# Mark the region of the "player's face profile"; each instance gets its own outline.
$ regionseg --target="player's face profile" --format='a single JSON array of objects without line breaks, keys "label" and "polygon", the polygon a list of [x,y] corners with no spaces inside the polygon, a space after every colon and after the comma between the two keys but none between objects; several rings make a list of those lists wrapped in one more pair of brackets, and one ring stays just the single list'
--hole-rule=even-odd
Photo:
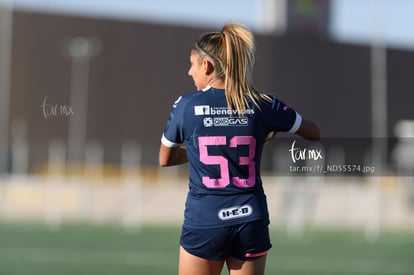
[{"label": "player's face profile", "polygon": [[198,90],[204,89],[207,85],[207,83],[205,75],[202,64],[203,64],[199,59],[199,55],[195,50],[191,51],[190,60],[190,68],[187,75],[191,76],[194,82],[195,86]]}]

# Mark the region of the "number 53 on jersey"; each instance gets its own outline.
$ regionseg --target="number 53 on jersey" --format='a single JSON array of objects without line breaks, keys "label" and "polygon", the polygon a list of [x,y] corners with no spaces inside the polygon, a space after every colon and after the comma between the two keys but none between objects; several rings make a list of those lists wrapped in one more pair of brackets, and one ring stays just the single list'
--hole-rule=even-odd
[{"label": "number 53 on jersey", "polygon": [[204,165],[219,165],[220,169],[220,178],[214,179],[207,176],[202,176],[202,183],[209,188],[224,188],[230,184],[230,176],[228,160],[224,156],[214,155],[208,155],[208,146],[228,146],[231,148],[236,148],[242,145],[248,145],[248,155],[238,157],[238,165],[243,166],[248,166],[248,178],[233,177],[231,179],[234,185],[240,188],[249,188],[254,186],[256,182],[256,164],[254,160],[256,151],[256,139],[252,136],[234,136],[230,140],[228,145],[226,136],[198,136],[200,160]]}]

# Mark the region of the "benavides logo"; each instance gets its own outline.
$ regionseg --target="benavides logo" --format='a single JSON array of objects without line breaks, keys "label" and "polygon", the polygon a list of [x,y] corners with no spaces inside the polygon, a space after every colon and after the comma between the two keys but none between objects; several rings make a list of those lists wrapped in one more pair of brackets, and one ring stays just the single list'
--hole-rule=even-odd
[{"label": "benavides logo", "polygon": [[208,105],[201,105],[197,106],[194,106],[195,115],[197,116],[200,115],[210,115],[210,106]]},{"label": "benavides logo", "polygon": [[[238,115],[238,111],[236,110],[230,110],[226,107],[213,107],[209,105],[196,105],[198,106],[194,106],[194,112],[196,116],[203,115],[213,115],[211,116],[218,115]],[[246,109],[243,114],[243,115],[247,114],[248,115],[254,114],[256,112],[252,109]]]}]

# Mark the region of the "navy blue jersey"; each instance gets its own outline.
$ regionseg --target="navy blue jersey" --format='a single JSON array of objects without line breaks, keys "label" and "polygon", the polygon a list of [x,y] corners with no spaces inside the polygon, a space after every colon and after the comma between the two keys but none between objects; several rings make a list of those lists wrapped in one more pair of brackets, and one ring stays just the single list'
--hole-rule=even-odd
[{"label": "navy blue jersey", "polygon": [[217,227],[237,224],[268,217],[267,206],[260,175],[260,164],[262,152],[266,137],[272,131],[296,132],[301,123],[301,116],[278,99],[271,96],[272,102],[261,100],[258,107],[251,102],[243,114],[238,114],[237,110],[229,111],[224,90],[207,87],[202,91],[198,91],[182,96],[176,100],[170,113],[170,117],[163,134],[161,141],[166,147],[176,147],[185,143],[189,162],[189,192],[186,204],[185,219],[185,225],[189,227]]}]

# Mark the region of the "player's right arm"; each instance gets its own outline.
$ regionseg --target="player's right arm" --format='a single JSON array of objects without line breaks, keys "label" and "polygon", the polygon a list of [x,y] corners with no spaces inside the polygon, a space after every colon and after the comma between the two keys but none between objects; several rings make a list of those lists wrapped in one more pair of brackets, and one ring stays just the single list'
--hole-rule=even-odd
[{"label": "player's right arm", "polygon": [[162,135],[160,148],[159,153],[159,163],[161,167],[177,165],[183,164],[188,162],[187,153],[186,148],[184,144],[184,132],[183,128],[184,118],[184,112],[187,100],[183,99],[186,97],[180,96],[174,103],[170,112],[170,116],[166,126]]},{"label": "player's right arm", "polygon": [[169,147],[161,143],[159,153],[159,162],[160,166],[164,167],[176,165],[183,164],[188,162],[187,154],[185,146]]}]

